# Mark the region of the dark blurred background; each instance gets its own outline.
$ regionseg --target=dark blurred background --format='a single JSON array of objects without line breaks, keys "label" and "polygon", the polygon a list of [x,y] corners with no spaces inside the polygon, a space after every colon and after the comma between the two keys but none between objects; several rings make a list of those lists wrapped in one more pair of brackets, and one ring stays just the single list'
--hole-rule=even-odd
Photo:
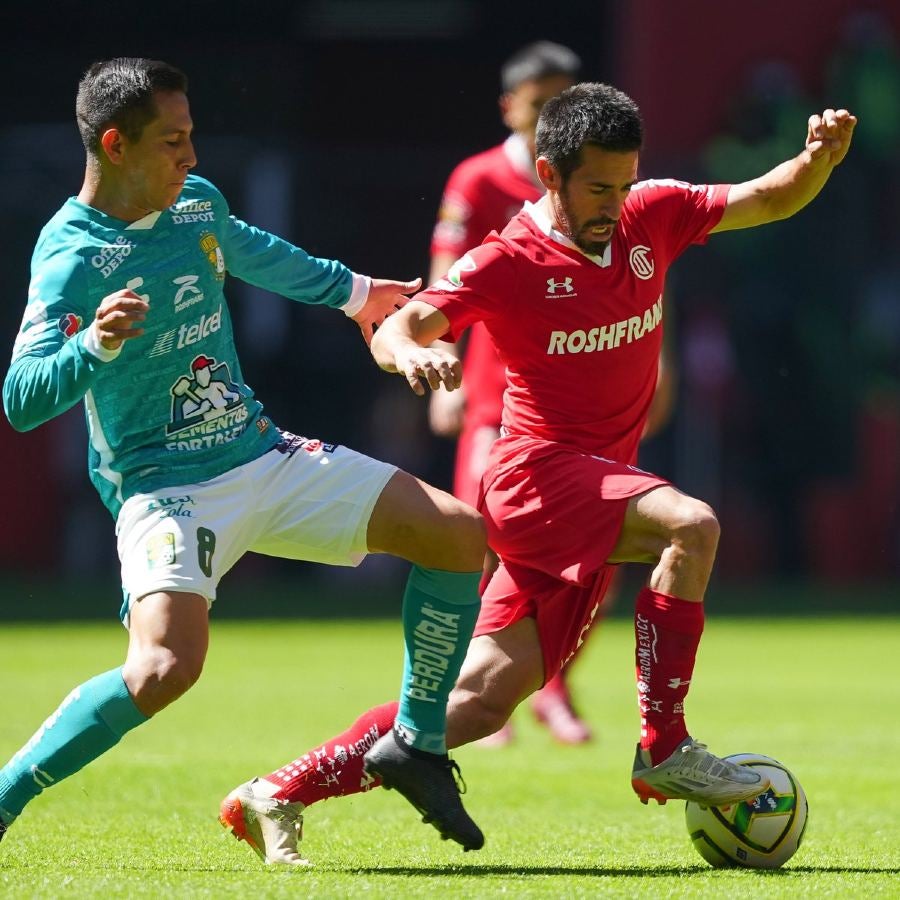
[{"label": "dark blurred background", "polygon": [[[803,587],[768,591],[788,607],[800,591],[815,603],[837,584],[845,597],[875,593],[893,605],[900,564],[900,2],[836,0],[760,1],[740,7],[714,0],[544,3],[461,0],[305,0],[243,4],[197,1],[91,7],[66,1],[47,6],[6,5],[0,13],[0,63],[4,100],[0,125],[1,343],[11,349],[25,303],[31,248],[42,225],[81,184],[84,158],[72,116],[77,80],[91,61],[121,54],[161,57],[188,72],[200,173],[222,188],[235,214],[367,274],[404,279],[427,273],[430,235],[443,183],[455,163],[505,137],[497,109],[500,64],[521,45],[542,38],[568,44],[582,56],[585,79],[610,81],[634,96],[644,111],[647,133],[642,176],[740,182],[802,150],[808,115],[829,106],[846,106],[861,117],[850,155],[814,204],[786,223],[713,237],[705,248],[692,248],[671,270],[667,317],[679,365],[677,414],[663,433],[644,448],[643,464],[714,505],[724,526],[716,586],[750,602],[776,584]],[[449,488],[453,446],[428,434],[425,405],[398,379],[379,374],[352,324],[339,314],[303,307],[232,281],[227,284],[245,375],[278,423],[297,432],[348,444]],[[83,411],[80,407],[26,435],[0,420],[0,620],[41,615],[49,598],[68,616],[116,610],[118,577],[112,522],[88,483]],[[233,598],[267,583],[350,610],[394,593],[405,568],[371,558],[356,573],[248,556],[225,582]],[[262,599],[252,608],[236,599],[231,612],[269,612]]]}]

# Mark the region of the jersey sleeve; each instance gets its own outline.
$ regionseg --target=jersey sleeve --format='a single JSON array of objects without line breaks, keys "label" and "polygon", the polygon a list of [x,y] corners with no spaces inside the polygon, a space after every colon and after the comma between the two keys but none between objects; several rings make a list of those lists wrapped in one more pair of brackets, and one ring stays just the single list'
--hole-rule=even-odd
[{"label": "jersey sleeve", "polygon": [[456,167],[451,174],[444,189],[438,214],[438,218],[433,231],[431,245],[431,256],[441,253],[461,256],[466,250],[480,242],[485,234],[478,220],[480,203],[479,197],[481,192],[480,177],[473,169],[468,160]]},{"label": "jersey sleeve", "polygon": [[313,257],[304,250],[281,238],[255,226],[250,225],[230,214],[226,202],[220,193],[216,192],[218,201],[224,208],[222,246],[227,271],[243,281],[302,303],[339,308],[345,306],[350,299],[353,288],[353,273],[339,261]]},{"label": "jersey sleeve", "polygon": [[103,366],[110,364],[88,351],[85,341],[88,326],[93,319],[81,257],[76,253],[66,253],[47,261],[34,262],[27,306],[14,346],[12,360],[3,385],[4,410],[12,426],[20,431],[30,430],[67,410],[80,401],[95,382]]},{"label": "jersey sleeve", "polygon": [[632,193],[631,198],[642,212],[645,219],[655,224],[659,233],[666,236],[669,246],[669,255],[672,260],[692,244],[704,244],[708,238],[710,230],[721,220],[727,201],[729,184],[697,185],[675,180],[651,180],[641,183]]},{"label": "jersey sleeve", "polygon": [[511,252],[497,235],[493,234],[481,245],[467,252],[451,266],[446,276],[440,279],[415,297],[442,311],[450,323],[449,335],[455,342],[468,326],[478,321],[488,322],[504,315],[509,308],[516,293],[516,272]]}]

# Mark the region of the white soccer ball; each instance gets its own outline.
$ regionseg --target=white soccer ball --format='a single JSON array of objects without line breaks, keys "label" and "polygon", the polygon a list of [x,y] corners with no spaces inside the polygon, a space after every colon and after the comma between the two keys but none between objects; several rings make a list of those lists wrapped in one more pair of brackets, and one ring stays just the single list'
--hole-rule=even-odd
[{"label": "white soccer ball", "polygon": [[742,866],[752,868],[778,868],[794,855],[803,838],[807,822],[808,806],[804,791],[794,775],[777,760],[759,754],[737,754],[726,757],[730,762],[756,770],[771,780],[771,787],[754,799],[719,808],[703,808],[693,802],[687,802],[685,812],[688,831],[694,846],[702,857],[714,867]]}]

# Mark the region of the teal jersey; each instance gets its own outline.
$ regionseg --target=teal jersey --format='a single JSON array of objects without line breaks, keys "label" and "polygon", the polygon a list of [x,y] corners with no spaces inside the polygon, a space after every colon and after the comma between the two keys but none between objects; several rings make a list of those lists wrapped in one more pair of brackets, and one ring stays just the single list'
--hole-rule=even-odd
[{"label": "teal jersey", "polygon": [[[209,480],[270,450],[279,439],[276,427],[262,412],[262,406],[243,379],[234,343],[232,324],[222,286],[227,272],[245,281],[301,302],[341,308],[351,297],[354,275],[339,262],[314,258],[296,246],[232,217],[222,194],[207,180],[190,175],[176,204],[131,224],[113,218],[70,198],[41,232],[33,256],[28,301],[3,389],[4,409],[14,428],[30,430],[83,400],[89,430],[89,476],[114,518],[129,495]],[[124,342],[119,355],[105,362],[86,348],[87,329],[104,297],[125,287],[144,297],[150,305],[142,336]]]}]

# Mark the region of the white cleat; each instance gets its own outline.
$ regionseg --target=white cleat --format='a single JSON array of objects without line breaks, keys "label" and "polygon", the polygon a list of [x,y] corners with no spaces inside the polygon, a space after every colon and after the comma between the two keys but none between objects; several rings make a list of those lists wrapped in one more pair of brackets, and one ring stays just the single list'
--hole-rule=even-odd
[{"label": "white cleat", "polygon": [[736,765],[709,752],[705,745],[687,737],[667,759],[655,766],[651,765],[647,753],[638,746],[632,773],[632,786],[644,805],[652,798],[662,805],[669,799],[692,801],[704,807],[719,807],[754,798],[771,787],[769,780],[751,768]]},{"label": "white cleat", "polygon": [[303,805],[273,798],[268,793],[274,786],[260,779],[256,778],[233,790],[221,803],[219,821],[238,841],[245,841],[266,864],[279,864],[295,866],[307,866],[311,863],[298,852],[298,844],[302,839]]}]

